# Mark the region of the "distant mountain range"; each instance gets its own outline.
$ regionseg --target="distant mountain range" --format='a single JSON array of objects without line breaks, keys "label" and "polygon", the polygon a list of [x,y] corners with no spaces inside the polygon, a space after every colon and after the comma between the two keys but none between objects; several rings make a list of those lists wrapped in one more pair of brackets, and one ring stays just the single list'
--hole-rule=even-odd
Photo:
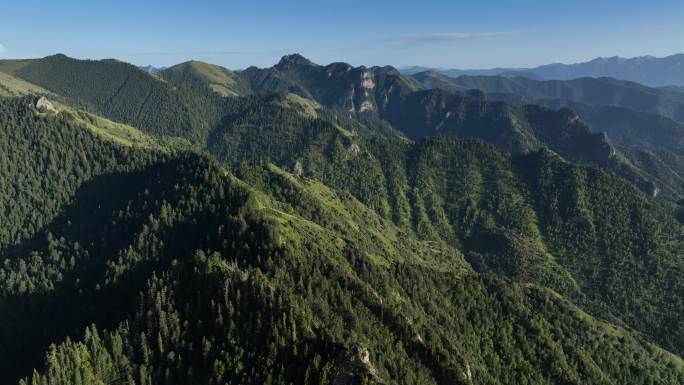
[{"label": "distant mountain range", "polygon": [[155,74],[160,72],[166,68],[167,67],[157,67],[150,65],[146,65],[148,66],[140,66],[139,68],[144,71],[150,73]]},{"label": "distant mountain range", "polygon": [[583,77],[609,77],[636,82],[653,87],[678,86],[684,86],[684,54],[677,54],[659,58],[651,56],[645,56],[632,58],[612,57],[605,58],[601,57],[584,63],[568,64],[555,63],[532,68],[504,68],[464,70],[460,69],[448,69],[444,68],[438,69],[423,67],[406,67],[401,70],[402,74],[410,75],[430,70],[434,70],[447,76],[456,77],[465,75],[476,76],[522,76],[539,80],[568,80]]},{"label": "distant mountain range", "polygon": [[431,71],[412,75],[412,77],[427,88],[439,88],[458,91],[477,89],[489,94],[496,95],[497,99],[528,103],[537,103],[541,100],[558,100],[566,102],[577,102],[594,105],[625,107],[639,111],[661,115],[668,118],[684,122],[684,94],[669,88],[652,88],[633,82],[604,77],[599,78],[583,77],[570,80],[549,80],[541,81],[519,76],[515,77],[497,76],[461,76],[457,78],[453,78]]},{"label": "distant mountain range", "polygon": [[684,154],[684,95],[679,87],[650,88],[637,83],[609,78],[596,78],[586,77],[570,80],[551,80],[541,81],[519,76],[515,77],[497,76],[463,76],[452,78],[435,71],[427,71],[410,76],[425,88],[434,88],[463,93],[472,93],[474,89],[483,92],[488,99],[497,100],[519,105],[536,104],[552,108],[568,107],[575,111],[581,119],[588,123],[598,132],[606,132],[615,144],[642,148],[665,148],[678,154]]}]

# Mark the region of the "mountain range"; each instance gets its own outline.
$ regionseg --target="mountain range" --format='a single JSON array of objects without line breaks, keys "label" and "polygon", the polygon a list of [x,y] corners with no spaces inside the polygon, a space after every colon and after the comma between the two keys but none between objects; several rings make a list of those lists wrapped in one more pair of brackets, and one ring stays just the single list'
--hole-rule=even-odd
[{"label": "mountain range", "polygon": [[[682,123],[684,119],[684,94],[668,89],[651,88],[636,83],[610,78],[581,78],[565,81],[542,81],[521,77],[485,76],[461,76],[457,78],[451,78],[433,71],[428,71],[411,76],[426,88],[438,88],[462,93],[475,88],[483,92],[490,98],[520,105],[529,104],[539,104],[554,108],[570,107],[597,131],[607,133],[620,144],[646,148],[664,147],[681,154]],[[652,140],[661,140],[655,146]]]},{"label": "mountain range", "polygon": [[583,77],[608,77],[635,82],[654,87],[677,86],[684,86],[684,54],[676,54],[670,56],[659,58],[648,56],[629,58],[615,57],[600,57],[587,62],[571,64],[556,63],[530,68],[498,68],[482,70],[436,69],[416,66],[403,68],[402,73],[410,75],[430,70],[434,70],[449,77],[457,77],[465,75],[472,76],[521,76],[536,80],[570,80]]},{"label": "mountain range", "polygon": [[155,74],[160,72],[166,68],[164,67],[157,67],[150,65],[146,65],[148,66],[140,66],[139,68],[149,73]]},{"label": "mountain range", "polygon": [[676,89],[657,89],[621,80],[600,78],[553,82],[501,76],[450,78],[430,72],[405,76],[393,67],[355,67],[345,63],[318,65],[298,54],[285,56],[274,67],[235,71],[195,60],[153,73],[118,60],[84,61],[57,54],[40,59],[0,61],[0,286],[0,379],[19,384],[597,384],[681,384],[684,380],[684,224],[684,164],[679,141],[681,97]]}]

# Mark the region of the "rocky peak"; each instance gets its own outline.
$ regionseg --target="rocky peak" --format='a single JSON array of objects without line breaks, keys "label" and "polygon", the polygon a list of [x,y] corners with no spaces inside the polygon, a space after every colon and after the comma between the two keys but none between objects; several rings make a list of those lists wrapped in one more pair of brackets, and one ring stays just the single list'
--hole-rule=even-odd
[{"label": "rocky peak", "polygon": [[316,66],[313,62],[301,55],[297,53],[295,54],[287,55],[283,56],[279,62],[275,67],[276,69],[281,70],[285,70],[305,66]]},{"label": "rocky peak", "polygon": [[364,69],[361,74],[361,84],[364,89],[369,90],[373,89],[375,87],[375,83],[374,81],[372,72],[368,70]]}]

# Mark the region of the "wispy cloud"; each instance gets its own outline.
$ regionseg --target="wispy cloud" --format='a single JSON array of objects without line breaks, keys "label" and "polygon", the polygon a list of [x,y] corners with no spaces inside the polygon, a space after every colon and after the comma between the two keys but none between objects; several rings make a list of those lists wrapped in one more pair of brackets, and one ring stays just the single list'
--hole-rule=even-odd
[{"label": "wispy cloud", "polygon": [[451,43],[469,40],[475,40],[493,38],[511,35],[511,32],[449,32],[445,33],[437,33],[413,35],[386,37],[376,39],[377,42],[392,43],[410,45],[423,45],[430,44]]},{"label": "wispy cloud", "polygon": [[1,43],[0,45],[0,55],[2,55],[7,52],[7,50]]}]

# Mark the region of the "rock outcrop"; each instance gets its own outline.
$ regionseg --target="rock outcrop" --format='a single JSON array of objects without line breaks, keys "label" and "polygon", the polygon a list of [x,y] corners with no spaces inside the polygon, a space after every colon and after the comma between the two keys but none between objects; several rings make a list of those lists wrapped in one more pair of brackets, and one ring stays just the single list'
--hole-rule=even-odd
[{"label": "rock outcrop", "polygon": [[44,96],[42,96],[36,101],[35,106],[39,111],[44,112],[58,113],[59,111],[54,106],[50,100],[49,100]]}]

